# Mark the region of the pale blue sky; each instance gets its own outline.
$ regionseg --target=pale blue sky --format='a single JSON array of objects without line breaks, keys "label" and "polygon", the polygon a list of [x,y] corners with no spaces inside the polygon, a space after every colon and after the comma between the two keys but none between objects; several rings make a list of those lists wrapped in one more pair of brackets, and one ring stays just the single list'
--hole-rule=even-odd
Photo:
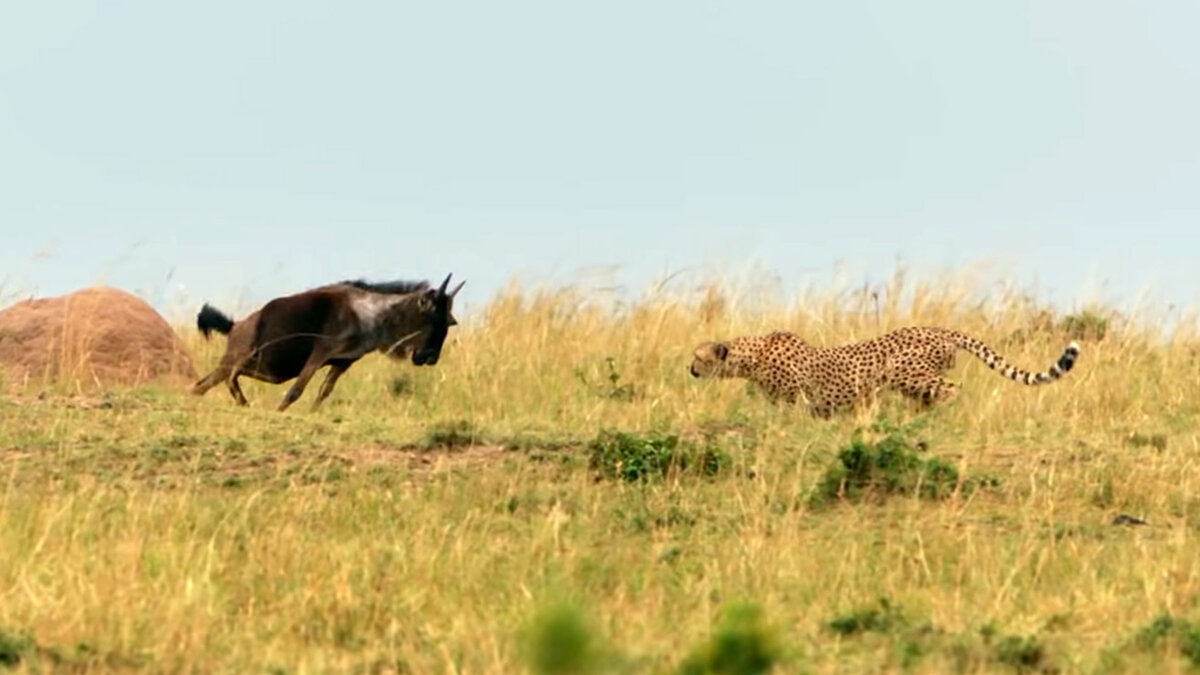
[{"label": "pale blue sky", "polygon": [[476,308],[513,276],[570,281],[581,266],[621,264],[616,279],[639,293],[654,276],[683,268],[736,269],[754,261],[792,283],[823,283],[839,261],[857,278],[885,279],[899,256],[919,270],[962,266],[991,257],[995,273],[1067,304],[1088,297],[1104,282],[1104,297],[1127,301],[1146,286],[1164,300],[1192,304],[1200,295],[1200,6],[1194,0],[963,3],[955,1],[715,2],[204,2],[37,0],[0,6],[0,294],[58,294],[99,280],[147,293],[158,304],[247,303],[346,276],[440,278],[449,270],[468,281],[462,299]]}]

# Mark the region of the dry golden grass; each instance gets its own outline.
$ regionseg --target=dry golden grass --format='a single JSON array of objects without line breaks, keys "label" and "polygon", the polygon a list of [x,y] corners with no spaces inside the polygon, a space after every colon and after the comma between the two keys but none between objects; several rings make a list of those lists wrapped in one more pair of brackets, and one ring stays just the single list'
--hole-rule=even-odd
[{"label": "dry golden grass", "polygon": [[[0,664],[7,652],[29,671],[523,673],[522,634],[538,611],[562,601],[578,607],[618,672],[671,673],[709,634],[722,608],[743,600],[756,604],[784,650],[777,672],[1005,672],[1017,667],[1064,672],[1185,672],[1189,642],[1140,647],[1136,636],[1160,614],[1200,620],[1200,434],[1200,338],[1187,332],[1168,336],[1095,307],[1074,324],[1002,291],[980,300],[969,279],[947,278],[923,286],[898,280],[880,293],[815,293],[784,304],[729,296],[714,286],[687,297],[649,296],[627,307],[602,307],[578,291],[504,292],[454,330],[437,367],[417,369],[372,355],[351,369],[319,413],[308,411],[317,382],[286,415],[273,412],[286,387],[245,384],[252,406],[242,410],[219,387],[200,399],[172,389],[138,388],[85,399],[58,392],[14,391],[0,403]],[[1054,386],[1023,389],[963,355],[954,377],[964,385],[957,401],[928,415],[921,433],[929,452],[967,474],[994,476],[999,485],[940,501],[905,498],[811,509],[805,498],[869,413],[819,423],[798,410],[774,408],[738,382],[695,381],[686,372],[691,349],[700,340],[787,327],[822,345],[861,339],[904,324],[945,324],[971,332],[1023,367],[1044,369],[1075,336],[1084,349],[1075,370]],[[735,469],[712,478],[678,476],[636,484],[597,479],[587,464],[585,444],[604,429],[713,436],[733,459]],[[827,625],[873,605],[880,597],[901,608],[908,621],[863,634],[838,634]],[[201,372],[216,362],[225,341],[206,343],[182,326]],[[462,422],[471,447],[438,448]],[[902,423],[916,412],[887,400],[881,412]],[[1122,512],[1147,519],[1146,526],[1112,525]],[[1096,317],[1109,319],[1102,336],[1094,330]]]}]

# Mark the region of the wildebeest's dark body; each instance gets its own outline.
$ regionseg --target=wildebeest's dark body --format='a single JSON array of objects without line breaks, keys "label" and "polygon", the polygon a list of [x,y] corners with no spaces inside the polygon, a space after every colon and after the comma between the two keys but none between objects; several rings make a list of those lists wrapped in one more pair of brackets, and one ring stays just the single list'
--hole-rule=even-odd
[{"label": "wildebeest's dark body", "polygon": [[453,299],[463,282],[448,294],[449,274],[438,289],[430,288],[427,282],[390,282],[375,284],[360,281],[346,281],[275,299],[237,323],[206,304],[197,316],[198,327],[206,337],[212,330],[230,335],[226,353],[218,367],[193,387],[194,394],[202,394],[224,379],[235,401],[244,406],[247,402],[236,379],[242,374],[274,384],[296,379],[278,408],[282,411],[298,398],[317,369],[328,365],[327,376],[313,405],[314,409],[326,398],[339,377],[356,361],[371,351],[380,351],[397,358],[410,352],[414,365],[436,365],[449,327],[456,324],[452,311]]}]

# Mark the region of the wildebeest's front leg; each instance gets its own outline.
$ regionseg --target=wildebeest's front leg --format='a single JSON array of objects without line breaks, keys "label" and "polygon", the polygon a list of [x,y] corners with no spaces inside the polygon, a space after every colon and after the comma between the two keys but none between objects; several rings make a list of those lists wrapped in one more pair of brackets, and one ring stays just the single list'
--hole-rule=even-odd
[{"label": "wildebeest's front leg", "polygon": [[277,410],[281,412],[299,399],[307,385],[318,369],[325,365],[329,354],[328,348],[322,343],[318,342],[312,350],[305,364],[292,385],[286,393]]},{"label": "wildebeest's front leg", "polygon": [[317,409],[331,392],[340,376],[347,370],[353,362],[352,360],[330,360],[328,371],[316,398],[312,406],[313,411]]}]

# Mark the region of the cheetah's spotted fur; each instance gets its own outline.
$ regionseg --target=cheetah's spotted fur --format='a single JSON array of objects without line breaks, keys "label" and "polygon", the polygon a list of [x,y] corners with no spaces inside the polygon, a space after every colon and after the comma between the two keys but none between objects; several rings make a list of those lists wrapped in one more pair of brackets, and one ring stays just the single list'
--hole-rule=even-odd
[{"label": "cheetah's spotted fur", "polygon": [[861,405],[883,388],[896,391],[927,406],[954,398],[957,386],[942,377],[953,365],[958,349],[967,351],[1007,378],[1028,385],[1040,385],[1054,382],[1072,368],[1080,352],[1078,344],[1071,342],[1053,365],[1045,372],[1033,373],[1008,364],[984,343],[959,331],[937,327],[904,327],[862,342],[830,347],[811,346],[791,332],[778,331],[762,336],[742,336],[725,341],[705,342],[696,347],[690,371],[694,377],[745,378],[755,383],[772,400],[791,403],[804,402],[815,417],[830,417],[834,412]]}]

